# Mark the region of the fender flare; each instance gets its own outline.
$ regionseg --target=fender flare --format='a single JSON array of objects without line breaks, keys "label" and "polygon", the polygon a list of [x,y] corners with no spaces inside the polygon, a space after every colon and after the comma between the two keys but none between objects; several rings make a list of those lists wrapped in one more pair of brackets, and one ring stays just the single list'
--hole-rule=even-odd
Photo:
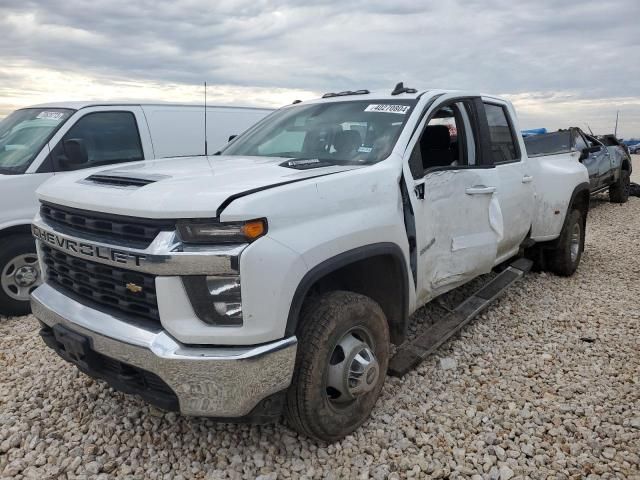
[{"label": "fender flare", "polygon": [[[590,184],[587,182],[582,182],[575,187],[572,193],[564,215],[561,232],[563,231],[566,225],[571,209],[575,202],[577,196],[581,194],[586,191],[588,198],[590,198]],[[586,218],[589,208],[589,204],[587,201],[586,207],[586,211],[583,220],[586,225]]]},{"label": "fender flare", "polygon": [[369,258],[386,255],[392,256],[400,269],[402,280],[401,288],[403,297],[401,318],[403,332],[406,328],[409,309],[409,272],[406,260],[401,247],[394,243],[388,242],[382,242],[359,247],[339,254],[323,261],[307,272],[299,283],[292,299],[285,329],[285,336],[295,335],[301,309],[310,289],[318,280],[335,271],[350,264]]}]

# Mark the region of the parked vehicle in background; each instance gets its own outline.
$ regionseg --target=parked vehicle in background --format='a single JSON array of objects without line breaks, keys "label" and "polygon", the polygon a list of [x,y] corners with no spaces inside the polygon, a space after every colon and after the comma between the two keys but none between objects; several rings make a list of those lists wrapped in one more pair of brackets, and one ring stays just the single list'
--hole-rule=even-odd
[{"label": "parked vehicle in background", "polygon": [[344,92],[284,107],[229,143],[218,156],[173,162],[151,161],[120,168],[79,172],[48,182],[37,191],[42,207],[31,228],[37,240],[46,282],[32,293],[33,313],[42,323],[41,335],[49,347],[88,374],[161,407],[192,415],[265,421],[285,415],[296,430],[323,441],[334,441],[357,429],[367,419],[382,389],[393,344],[404,343],[410,314],[426,302],[530,250],[546,268],[560,275],[573,275],[581,259],[589,200],[588,171],[571,157],[528,159],[511,102],[471,92],[408,89],[399,84],[392,93]]},{"label": "parked vehicle in background", "polygon": [[640,143],[639,143],[632,145],[628,146],[629,150],[629,151],[631,154],[635,154],[640,153]]},{"label": "parked vehicle in background", "polygon": [[[30,234],[30,225],[38,206],[34,191],[44,182],[55,175],[86,168],[157,158],[204,155],[204,108],[199,106],[164,104],[141,104],[67,102],[42,105],[17,110],[0,122],[0,315],[26,314],[29,310],[29,294],[41,281],[34,242]],[[210,152],[215,152],[226,144],[230,135],[241,133],[269,113],[269,109],[231,107],[207,107],[207,132]]]},{"label": "parked vehicle in background", "polygon": [[625,203],[628,199],[629,193],[630,177],[632,170],[632,163],[631,158],[624,148],[620,146],[618,140],[607,135],[603,139],[612,145],[606,145],[596,137],[586,134],[578,126],[544,134],[526,137],[525,142],[527,152],[530,157],[537,157],[577,152],[576,159],[585,165],[589,173],[590,190],[592,194],[600,193],[608,190],[610,201],[617,203]]}]

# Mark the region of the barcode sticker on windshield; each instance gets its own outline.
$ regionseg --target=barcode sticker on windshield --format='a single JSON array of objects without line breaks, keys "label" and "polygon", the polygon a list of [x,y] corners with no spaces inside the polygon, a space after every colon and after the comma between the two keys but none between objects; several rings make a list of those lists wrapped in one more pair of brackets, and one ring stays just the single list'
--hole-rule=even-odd
[{"label": "barcode sticker on windshield", "polygon": [[64,115],[64,112],[44,111],[35,116],[38,120],[39,119],[60,120]]},{"label": "barcode sticker on windshield", "polygon": [[379,104],[370,104],[365,108],[364,112],[372,112],[393,113],[405,115],[410,109],[410,106],[406,105]]}]

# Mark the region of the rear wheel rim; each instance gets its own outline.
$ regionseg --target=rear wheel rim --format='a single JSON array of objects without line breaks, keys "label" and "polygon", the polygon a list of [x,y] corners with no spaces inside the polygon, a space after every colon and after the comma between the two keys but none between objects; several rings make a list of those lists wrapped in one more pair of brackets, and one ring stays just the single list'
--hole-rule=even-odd
[{"label": "rear wheel rim", "polygon": [[28,301],[31,292],[42,283],[40,268],[37,257],[35,253],[28,253],[16,256],[6,263],[0,274],[0,284],[4,293],[11,298],[18,301]]},{"label": "rear wheel rim", "polygon": [[335,345],[329,358],[325,386],[325,391],[330,405],[337,409],[346,408],[375,389],[380,377],[380,367],[375,354],[375,345],[372,334],[365,327],[359,326],[348,330]]},{"label": "rear wheel rim", "polygon": [[571,235],[570,250],[570,254],[572,263],[575,263],[577,260],[579,255],[581,242],[581,228],[579,223],[575,223],[572,230]]}]

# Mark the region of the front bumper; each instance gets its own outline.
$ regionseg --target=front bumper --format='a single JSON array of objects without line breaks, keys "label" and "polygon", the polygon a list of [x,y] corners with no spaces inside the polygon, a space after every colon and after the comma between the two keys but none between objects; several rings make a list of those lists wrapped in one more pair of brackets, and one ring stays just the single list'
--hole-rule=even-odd
[{"label": "front bumper", "polygon": [[[44,324],[51,329],[58,326],[87,338],[92,352],[97,352],[91,362],[108,362],[113,359],[120,365],[136,367],[127,371],[127,380],[136,371],[149,372],[166,384],[177,399],[178,411],[187,415],[232,418],[249,416],[259,403],[271,396],[286,389],[290,384],[296,356],[297,340],[294,336],[263,345],[247,347],[212,347],[186,346],[177,342],[163,330],[122,321],[112,315],[86,306],[64,295],[45,283],[33,292],[31,301],[33,314]],[[109,381],[110,377],[101,374],[92,376],[106,380],[114,387],[129,393],[138,393],[153,404],[148,395],[148,386],[143,382],[140,393],[130,388],[123,388],[121,382]],[[67,354],[66,358],[90,375],[95,369],[83,368],[83,362],[71,360]]]}]

